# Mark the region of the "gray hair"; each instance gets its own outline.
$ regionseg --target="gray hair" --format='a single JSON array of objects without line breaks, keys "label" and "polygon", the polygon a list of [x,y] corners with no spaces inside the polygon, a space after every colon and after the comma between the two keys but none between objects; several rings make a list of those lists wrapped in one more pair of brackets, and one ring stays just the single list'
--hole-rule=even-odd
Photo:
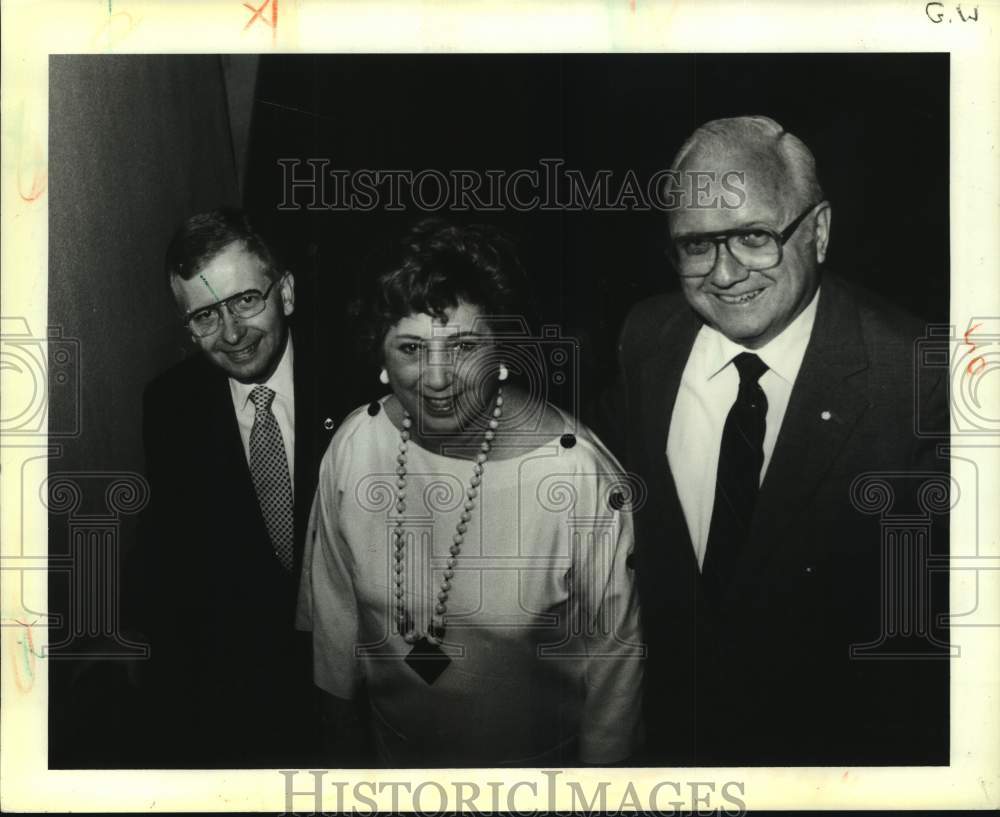
[{"label": "gray hair", "polygon": [[712,120],[700,126],[682,145],[671,164],[671,169],[678,170],[689,154],[696,148],[710,147],[719,150],[730,150],[737,146],[773,154],[783,166],[789,180],[803,200],[803,204],[820,202],[825,199],[817,174],[815,158],[807,146],[796,136],[788,132],[773,119],[763,116],[745,116]]}]

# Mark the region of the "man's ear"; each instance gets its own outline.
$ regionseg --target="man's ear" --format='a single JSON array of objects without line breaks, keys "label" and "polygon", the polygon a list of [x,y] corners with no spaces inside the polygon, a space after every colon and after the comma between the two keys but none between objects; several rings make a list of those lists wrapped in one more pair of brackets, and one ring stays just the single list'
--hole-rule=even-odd
[{"label": "man's ear", "polygon": [[280,285],[280,293],[283,309],[283,313],[286,317],[292,315],[294,311],[295,301],[295,286],[294,277],[291,272],[286,270],[283,274]]},{"label": "man's ear", "polygon": [[817,209],[815,221],[815,235],[816,259],[818,263],[823,263],[825,260],[830,237],[830,229],[832,214],[831,207],[828,202],[823,202]]}]

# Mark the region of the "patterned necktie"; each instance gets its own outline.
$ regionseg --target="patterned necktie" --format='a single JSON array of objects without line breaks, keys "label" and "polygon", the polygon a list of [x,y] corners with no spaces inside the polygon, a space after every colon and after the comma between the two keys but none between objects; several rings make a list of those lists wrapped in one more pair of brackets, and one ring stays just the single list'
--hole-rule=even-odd
[{"label": "patterned necktie", "polygon": [[740,353],[733,361],[739,373],[740,381],[738,394],[725,422],[720,449],[714,502],[707,546],[701,575],[716,593],[731,574],[735,561],[747,539],[758,491],[762,464],[767,402],[758,380],[768,368],[756,354]]},{"label": "patterned necktie", "polygon": [[250,436],[250,468],[255,489],[270,538],[276,554],[283,567],[288,571],[292,571],[294,527],[292,488],[286,454],[280,429],[271,408],[275,395],[274,391],[262,385],[256,385],[249,396],[255,406],[255,417]]}]

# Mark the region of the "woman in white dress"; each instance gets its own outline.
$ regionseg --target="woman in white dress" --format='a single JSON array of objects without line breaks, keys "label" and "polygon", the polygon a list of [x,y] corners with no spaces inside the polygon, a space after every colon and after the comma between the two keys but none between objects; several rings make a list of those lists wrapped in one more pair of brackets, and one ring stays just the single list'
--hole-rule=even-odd
[{"label": "woman in white dress", "polygon": [[[552,351],[509,316],[523,314],[524,275],[509,242],[489,227],[459,228],[435,221],[417,226],[382,267],[369,311],[373,345],[390,395],[352,413],[337,432],[322,462],[307,540],[299,605],[299,627],[313,631],[315,682],[325,694],[334,760],[360,762],[359,727],[368,734],[379,764],[395,767],[604,764],[625,762],[634,750],[639,718],[642,649],[632,571],[625,563],[634,542],[630,511],[634,491],[618,464],[591,432],[542,397],[545,360]],[[361,728],[351,703],[363,702],[367,716]]]}]

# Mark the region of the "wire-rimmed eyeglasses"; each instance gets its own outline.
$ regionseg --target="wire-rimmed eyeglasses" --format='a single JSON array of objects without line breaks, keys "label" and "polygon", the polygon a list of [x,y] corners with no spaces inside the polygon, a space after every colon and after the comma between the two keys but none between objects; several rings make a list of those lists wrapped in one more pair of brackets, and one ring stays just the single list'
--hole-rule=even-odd
[{"label": "wire-rimmed eyeglasses", "polygon": [[251,289],[237,293],[229,297],[188,313],[184,319],[184,323],[195,336],[200,337],[209,336],[217,332],[222,324],[222,308],[225,307],[233,317],[241,319],[251,318],[261,313],[266,308],[268,296],[279,279],[274,279],[263,293],[256,289]]}]

